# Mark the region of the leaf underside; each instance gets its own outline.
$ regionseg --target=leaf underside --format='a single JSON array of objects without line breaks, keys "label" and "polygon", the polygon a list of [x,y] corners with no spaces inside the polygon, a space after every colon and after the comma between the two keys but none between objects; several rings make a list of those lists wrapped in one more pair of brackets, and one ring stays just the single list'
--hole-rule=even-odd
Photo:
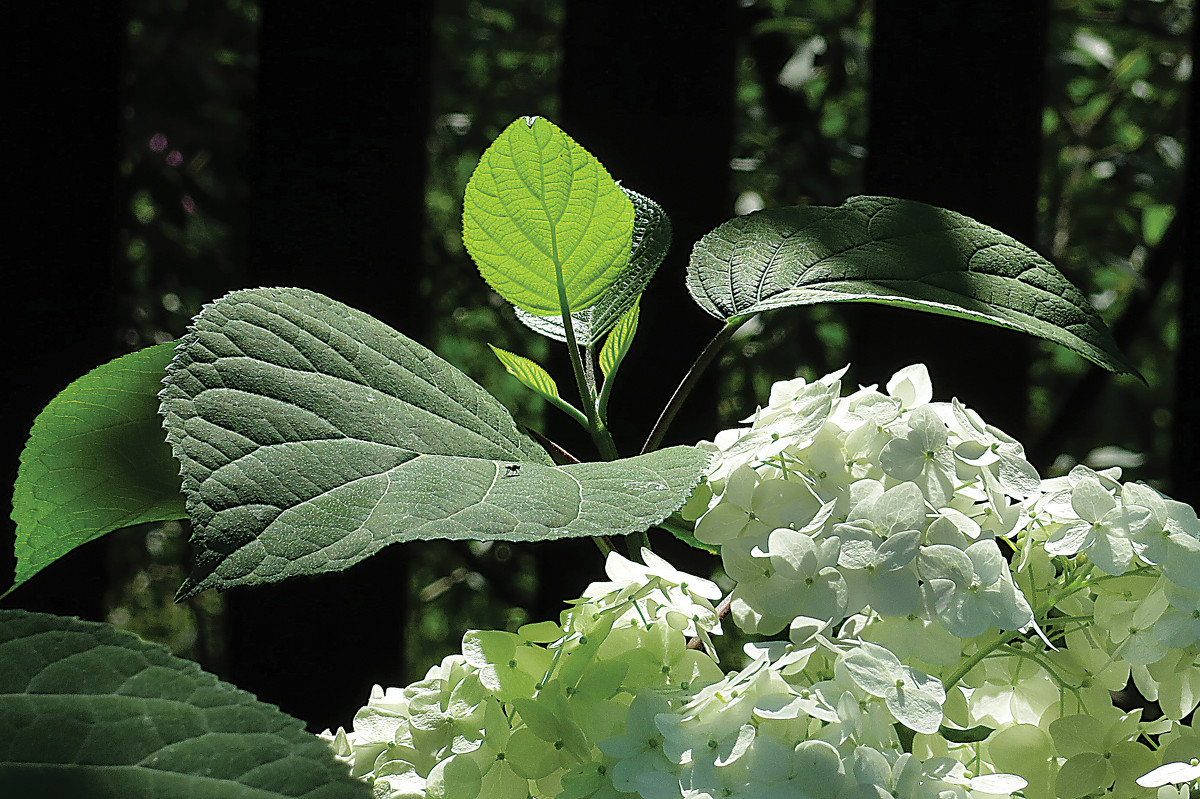
[{"label": "leaf underside", "polygon": [[593,305],[628,263],[634,222],[634,205],[596,158],[543,117],[514,120],[486,150],[469,182],[464,196],[463,243],[486,281],[503,299],[535,315],[560,314],[557,273],[560,267],[569,311],[579,311]]},{"label": "leaf underside", "polygon": [[[636,211],[630,262],[592,307],[571,315],[577,343],[584,346],[594,346],[637,301],[664,259],[670,245],[672,232],[669,218],[655,201],[629,189],[622,187],[633,203]],[[517,319],[530,328],[544,336],[562,342],[567,341],[561,315],[538,316],[516,308]]]},{"label": "leaf underside", "polygon": [[687,287],[699,306],[722,320],[776,308],[829,302],[877,302],[979,321],[1028,333],[1068,347],[1110,371],[1136,374],[1136,369],[1119,351],[1110,333],[1086,297],[1046,259],[1014,239],[963,215],[917,202],[881,197],[854,197],[837,207],[790,207],[761,211],[727,221],[700,240],[692,251]]},{"label": "leaf underside", "polygon": [[508,412],[479,386],[437,356],[373,318],[316,293],[297,289],[257,289],[235,292],[206,307],[182,342],[160,396],[168,438],[180,463],[193,526],[194,568],[180,595],[344,569],[391,543],[422,538],[533,540],[555,537],[628,533],[648,528],[678,508],[701,475],[708,455],[690,447],[678,447],[622,461],[554,466],[549,454],[519,431]]},{"label": "leaf underside", "polygon": [[308,799],[370,799],[370,787],[351,777],[324,742],[303,730],[303,723],[202,671],[197,664],[172,656],[166,648],[108,625],[18,610],[0,610],[0,743],[0,781],[5,797],[87,797],[91,799],[157,799],[162,796],[192,799],[269,799],[276,796]]},{"label": "leaf underside", "polygon": [[174,351],[174,343],[150,347],[106,363],[71,383],[37,416],[24,449],[14,490],[12,518],[16,524],[15,546],[16,572],[11,591],[67,552],[114,530],[145,522],[187,517],[178,474],[179,468],[164,440],[158,413],[157,391]]}]

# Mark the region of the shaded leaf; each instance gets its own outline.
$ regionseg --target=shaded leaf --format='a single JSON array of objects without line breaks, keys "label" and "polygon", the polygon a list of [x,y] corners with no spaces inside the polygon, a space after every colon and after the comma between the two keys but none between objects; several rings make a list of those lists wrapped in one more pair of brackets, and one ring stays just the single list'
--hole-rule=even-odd
[{"label": "shaded leaf", "polygon": [[725,222],[698,242],[691,257],[687,281],[690,294],[709,314],[724,319],[775,308],[830,302],[866,301],[911,308],[983,322],[1025,332],[1068,347],[1108,370],[1136,374],[1087,298],[1047,260],[1014,239],[962,215],[917,202],[880,197],[852,197],[839,207],[788,207],[757,212]]},{"label": "shaded leaf", "polygon": [[709,455],[691,447],[677,447],[621,461],[554,466],[549,455],[519,431],[508,412],[481,387],[428,350],[369,316],[314,292],[297,289],[260,289],[235,292],[204,308],[180,346],[161,395],[167,436],[183,466],[183,486],[194,525],[195,567],[180,593],[185,597],[202,590],[277,581],[292,576],[344,569],[394,542],[425,538],[530,540],[556,537],[630,533],[648,528],[678,508],[699,479]]},{"label": "shaded leaf", "polygon": [[370,787],[352,778],[324,742],[303,730],[303,723],[202,671],[197,664],[172,656],[166,648],[103,624],[17,610],[0,610],[0,755],[0,780],[5,796],[86,797],[90,799],[127,799],[173,797],[192,799],[269,799],[273,797],[303,797],[307,799],[370,799]]},{"label": "shaded leaf", "polygon": [[14,489],[12,518],[16,524],[15,546],[16,578],[10,592],[64,554],[113,530],[145,522],[187,518],[176,463],[165,441],[157,411],[157,392],[174,351],[173,342],[143,349],[104,364],[71,383],[36,418],[26,445]]},{"label": "shaded leaf", "polygon": [[[651,199],[629,189],[622,187],[633,203],[636,212],[630,261],[594,306],[571,315],[577,343],[587,346],[596,344],[637,301],[662,262],[670,245],[672,231],[669,219],[661,207]],[[518,308],[516,312],[518,320],[538,333],[561,342],[567,341],[560,314],[537,317]]]},{"label": "shaded leaf", "polygon": [[503,299],[528,312],[541,315],[560,315],[559,279],[565,288],[567,311],[580,311],[594,304],[629,262],[634,219],[634,206],[598,160],[554,124],[539,117],[526,117],[510,124],[484,153],[466,188],[463,216],[463,242],[485,280]]}]

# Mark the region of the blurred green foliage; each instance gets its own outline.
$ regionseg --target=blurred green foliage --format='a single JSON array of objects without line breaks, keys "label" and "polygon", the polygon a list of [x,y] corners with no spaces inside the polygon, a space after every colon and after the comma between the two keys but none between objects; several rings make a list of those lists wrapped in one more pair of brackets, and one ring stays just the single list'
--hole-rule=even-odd
[{"label": "blurred green foliage", "polygon": [[[1064,471],[1081,461],[1097,467],[1119,465],[1128,468],[1127,476],[1163,485],[1169,452],[1175,345],[1178,332],[1178,276],[1158,248],[1175,240],[1163,241],[1182,185],[1185,86],[1193,71],[1187,36],[1193,13],[1191,0],[1056,0],[1051,18],[1040,210],[1041,249],[1089,295],[1149,384],[1125,375],[1111,379],[1087,397],[1071,390],[1093,368],[1071,353],[1044,345],[1033,372],[1032,418],[1035,435],[1054,436],[1046,457],[1056,457],[1055,471]],[[1134,329],[1121,330],[1121,318],[1133,314],[1146,314]]]},{"label": "blurred green foliage", "polygon": [[[249,0],[201,3],[178,0],[129,0],[127,13],[124,91],[125,152],[119,165],[117,232],[122,257],[114,271],[120,286],[121,345],[128,351],[177,338],[203,303],[238,283],[244,271],[248,191],[243,171],[250,142],[248,116],[256,82],[259,5]],[[216,670],[222,670],[221,598],[212,592],[177,606],[173,601],[188,564],[186,524],[170,523],[139,526],[110,535],[109,620]]]}]

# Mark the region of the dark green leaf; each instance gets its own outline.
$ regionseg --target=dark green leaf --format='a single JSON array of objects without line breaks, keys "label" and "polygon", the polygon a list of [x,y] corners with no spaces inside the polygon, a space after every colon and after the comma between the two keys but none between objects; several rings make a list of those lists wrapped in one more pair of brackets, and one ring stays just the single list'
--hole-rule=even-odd
[{"label": "dark green leaf", "polygon": [[756,212],[722,224],[696,244],[689,264],[688,287],[694,299],[710,314],[725,319],[775,308],[830,302],[866,301],[893,305],[984,322],[1028,333],[1068,347],[1110,371],[1136,374],[1087,298],[1044,258],[1016,240],[960,214],[916,202],[879,197],[853,197],[838,207],[789,207]]},{"label": "dark green leaf", "polygon": [[549,455],[520,432],[506,410],[479,386],[431,352],[369,316],[316,293],[295,289],[259,289],[234,293],[206,307],[181,345],[161,396],[168,437],[183,466],[183,486],[193,520],[196,565],[181,595],[343,569],[394,542],[423,538],[534,540],[555,537],[629,533],[649,528],[678,508],[700,477],[709,456],[691,447],[678,447],[623,461],[555,466]]},{"label": "dark green leaf", "polygon": [[938,732],[943,738],[952,743],[974,743],[986,740],[995,729],[983,725],[979,725],[968,729],[960,729],[941,725]]},{"label": "dark green leaf", "polygon": [[16,575],[10,592],[46,566],[77,547],[114,530],[145,522],[187,517],[180,488],[179,467],[165,441],[157,409],[157,394],[175,346],[170,342],[131,353],[99,367],[75,381],[49,403],[34,422],[14,488],[12,517],[16,525]]},{"label": "dark green leaf", "polygon": [[[636,213],[630,261],[593,307],[571,315],[577,342],[584,346],[596,344],[637,301],[662,262],[670,245],[671,227],[669,219],[661,207],[651,199],[629,189],[622,187],[633,203]],[[536,316],[517,308],[516,314],[519,321],[542,335],[563,342],[567,340],[560,315]]]},{"label": "dark green leaf", "polygon": [[0,610],[0,782],[5,797],[77,797],[91,799],[269,799],[273,797],[303,797],[307,799],[369,799],[371,792],[366,784],[353,779],[324,742],[303,730],[303,723],[202,671],[197,664],[172,656],[168,650],[108,625],[16,610]]}]

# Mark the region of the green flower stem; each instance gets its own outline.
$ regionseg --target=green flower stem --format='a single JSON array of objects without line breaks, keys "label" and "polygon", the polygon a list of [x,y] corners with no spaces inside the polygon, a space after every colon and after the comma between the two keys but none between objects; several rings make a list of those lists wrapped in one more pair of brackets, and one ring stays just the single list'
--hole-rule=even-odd
[{"label": "green flower stem", "polygon": [[1019,636],[1019,631],[999,631],[992,641],[981,645],[977,651],[961,663],[958,668],[943,680],[944,690],[949,691],[979,663],[993,652],[1007,644]]},{"label": "green flower stem", "polygon": [[687,398],[704,372],[711,363],[721,348],[744,323],[750,319],[752,315],[741,315],[728,319],[725,325],[705,347],[693,363],[660,415],[641,451],[644,454],[657,449],[683,403]]},{"label": "green flower stem", "polygon": [[1034,613],[1035,618],[1040,618],[1044,616],[1064,599],[1084,588],[1089,584],[1088,578],[1094,567],[1094,563],[1088,562],[1075,572],[1062,590],[1058,592],[1044,605]]},{"label": "green flower stem", "polygon": [[1060,693],[1065,692],[1069,693],[1076,698],[1080,706],[1084,705],[1079,689],[1064,681],[1058,674],[1053,663],[1037,652],[1028,651],[1006,644],[1000,648],[1005,652],[1012,656],[1029,660],[1042,668],[1060,689]]},{"label": "green flower stem", "polygon": [[[949,690],[968,673],[976,665],[997,649],[1006,647],[1019,636],[1019,631],[1000,632],[990,641],[980,646],[979,650],[964,661],[943,682],[945,689]],[[1064,599],[1089,585],[1089,576],[1095,565],[1089,562],[1085,564],[1074,573],[1063,588],[1052,596],[1048,602],[1035,611],[1034,618],[1041,619]]]}]

